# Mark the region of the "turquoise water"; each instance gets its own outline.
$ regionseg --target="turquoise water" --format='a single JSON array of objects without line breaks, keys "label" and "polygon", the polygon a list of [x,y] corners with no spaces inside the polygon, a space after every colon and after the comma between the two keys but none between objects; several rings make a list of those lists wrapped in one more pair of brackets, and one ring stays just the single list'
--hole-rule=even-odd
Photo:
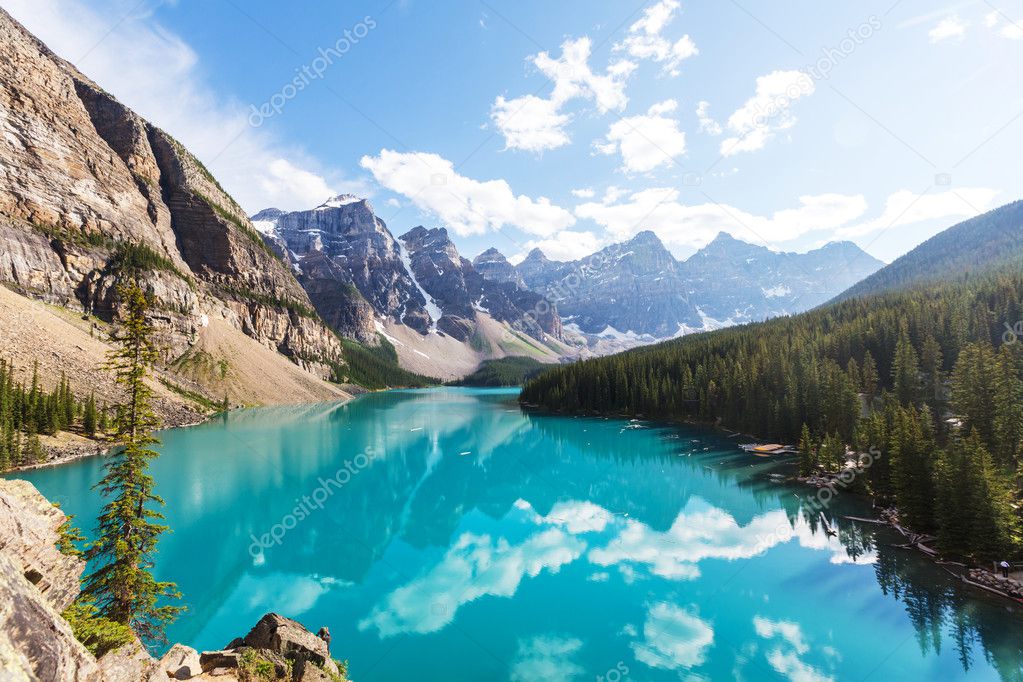
[{"label": "turquoise water", "polygon": [[[271,609],[296,618],[313,630],[329,625],[336,657],[348,658],[354,680],[663,680],[696,679],[891,680],[1022,679],[1023,615],[1019,609],[963,589],[915,553],[888,546],[899,540],[885,529],[843,520],[841,514],[870,514],[863,501],[841,493],[826,509],[840,534],[830,539],[819,526],[806,489],[771,483],[770,473],[786,472],[786,464],[749,457],[719,432],[613,420],[542,416],[520,412],[512,390],[439,389],[371,394],[348,404],[243,410],[194,428],[168,431],[153,471],[173,532],[162,540],[157,574],[178,584],[190,609],[167,634],[200,649],[220,648]],[[101,477],[101,458],[23,474],[88,528],[101,503],[90,487]]]}]

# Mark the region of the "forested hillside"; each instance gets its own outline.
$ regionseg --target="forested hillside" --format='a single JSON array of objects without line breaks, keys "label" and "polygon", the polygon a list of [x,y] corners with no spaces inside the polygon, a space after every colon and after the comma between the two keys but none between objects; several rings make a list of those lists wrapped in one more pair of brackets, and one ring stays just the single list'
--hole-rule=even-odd
[{"label": "forested hillside", "polygon": [[906,523],[919,530],[936,533],[943,553],[988,560],[1020,552],[1019,517],[1015,504],[1019,496],[1020,444],[1023,434],[1023,339],[1016,334],[1023,331],[1023,270],[1016,262],[963,281],[929,285],[836,303],[801,315],[694,336],[547,371],[525,385],[520,400],[552,410],[638,415],[709,422],[773,440],[802,444],[804,473],[843,467],[846,443],[865,451],[874,448],[884,454],[867,472],[868,489],[884,503],[896,503]]},{"label": "forested hillside", "polygon": [[884,268],[851,287],[834,300],[841,300],[926,283],[970,276],[991,267],[1020,259],[1023,255],[1023,199],[1006,205],[956,225],[938,234]]}]

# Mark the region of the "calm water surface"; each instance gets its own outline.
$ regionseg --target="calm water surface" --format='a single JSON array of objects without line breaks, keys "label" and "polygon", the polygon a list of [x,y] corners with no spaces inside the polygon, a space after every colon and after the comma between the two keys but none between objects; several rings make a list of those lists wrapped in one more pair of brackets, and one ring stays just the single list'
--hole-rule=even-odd
[{"label": "calm water surface", "polygon": [[[158,575],[179,585],[189,609],[168,634],[201,650],[221,647],[271,609],[298,619],[311,629],[330,626],[336,656],[349,659],[354,680],[676,680],[681,679],[926,680],[1023,679],[1023,615],[1011,605],[967,592],[913,552],[889,547],[898,540],[890,531],[841,519],[840,514],[869,514],[862,501],[845,494],[827,509],[840,535],[828,538],[807,505],[808,490],[771,483],[769,474],[787,471],[785,463],[750,458],[719,432],[610,420],[541,416],[520,412],[514,391],[439,389],[372,394],[349,403],[240,411],[201,426],[163,433],[163,454],[152,467],[173,533],[162,539]],[[23,474],[88,530],[102,502],[90,488],[101,476],[102,459]]]}]

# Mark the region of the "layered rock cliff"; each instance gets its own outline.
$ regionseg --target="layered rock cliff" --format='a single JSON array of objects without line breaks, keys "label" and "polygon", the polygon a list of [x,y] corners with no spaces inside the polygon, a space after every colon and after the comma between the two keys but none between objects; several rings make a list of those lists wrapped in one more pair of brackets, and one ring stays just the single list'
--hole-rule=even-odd
[{"label": "layered rock cliff", "polygon": [[350,195],[340,195],[311,210],[285,213],[276,209],[265,209],[251,218],[271,246],[276,245],[280,253],[291,262],[298,277],[322,317],[341,334],[364,341],[374,341],[375,333],[373,318],[375,313],[426,334],[433,322],[429,311],[431,303],[412,277],[405,263],[406,257],[400,245],[367,201]]},{"label": "layered rock cliff", "polygon": [[441,330],[460,340],[468,340],[476,330],[476,312],[484,312],[500,322],[504,322],[538,340],[543,341],[549,336],[558,341],[562,336],[561,321],[556,308],[541,295],[518,286],[512,282],[493,281],[480,274],[471,262],[460,256],[445,228],[428,229],[418,225],[400,238],[410,255],[412,270],[417,280],[431,295],[444,313],[437,324]]},{"label": "layered rock cliff", "polygon": [[0,281],[26,295],[110,319],[118,315],[117,283],[129,273],[138,275],[155,296],[161,342],[173,356],[183,354],[214,316],[324,378],[331,363],[343,363],[340,341],[316,318],[312,303],[287,266],[268,249],[243,212],[195,157],[173,138],[135,114],[69,64],[53,54],[5,12],[0,10],[0,257]]}]

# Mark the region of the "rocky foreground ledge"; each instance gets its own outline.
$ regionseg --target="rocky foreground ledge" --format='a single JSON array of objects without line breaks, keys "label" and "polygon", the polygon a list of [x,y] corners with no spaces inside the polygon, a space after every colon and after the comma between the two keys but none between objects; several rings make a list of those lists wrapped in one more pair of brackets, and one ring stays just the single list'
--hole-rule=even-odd
[{"label": "rocky foreground ledge", "polygon": [[137,640],[96,658],[75,638],[69,625],[60,614],[77,598],[84,560],[58,551],[59,528],[67,520],[63,513],[49,502],[27,481],[0,479],[0,669],[4,682],[165,682],[169,680],[206,680],[218,682],[243,682],[283,680],[298,682],[346,682],[346,674],[331,657],[326,644],[296,621],[274,613],[267,614],[244,636],[231,641],[223,650],[201,652],[177,643],[158,661]]}]

